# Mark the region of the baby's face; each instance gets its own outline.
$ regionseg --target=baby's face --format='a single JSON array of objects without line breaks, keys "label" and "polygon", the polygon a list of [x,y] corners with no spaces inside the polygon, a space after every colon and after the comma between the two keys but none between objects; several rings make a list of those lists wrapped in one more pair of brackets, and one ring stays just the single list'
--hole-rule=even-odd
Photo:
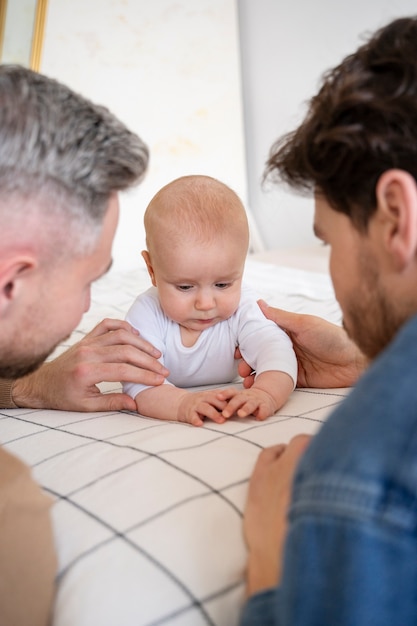
[{"label": "baby's face", "polygon": [[229,318],[238,309],[241,293],[241,284],[246,254],[246,250],[236,238],[219,235],[218,239],[205,243],[197,242],[187,238],[180,246],[167,247],[153,258],[154,282],[158,290],[161,305],[167,316],[184,328],[193,332],[202,330]]}]

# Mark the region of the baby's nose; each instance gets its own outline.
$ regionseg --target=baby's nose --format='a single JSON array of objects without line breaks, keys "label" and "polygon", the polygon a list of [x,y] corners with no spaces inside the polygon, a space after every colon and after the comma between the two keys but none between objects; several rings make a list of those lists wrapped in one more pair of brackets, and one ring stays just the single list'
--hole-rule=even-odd
[{"label": "baby's nose", "polygon": [[208,290],[203,290],[198,293],[195,305],[198,310],[209,310],[215,307],[215,300],[213,294]]}]

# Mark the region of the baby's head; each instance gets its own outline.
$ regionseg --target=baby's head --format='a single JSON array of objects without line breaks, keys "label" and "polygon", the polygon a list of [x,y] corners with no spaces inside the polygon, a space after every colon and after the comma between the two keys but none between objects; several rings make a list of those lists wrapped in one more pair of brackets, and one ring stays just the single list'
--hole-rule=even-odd
[{"label": "baby's head", "polygon": [[168,316],[184,325],[184,320],[170,304],[188,297],[194,296],[193,308],[205,314],[212,310],[213,316],[205,320],[214,323],[231,316],[238,307],[242,276],[249,243],[249,228],[245,210],[237,194],[226,185],[211,177],[198,175],[180,177],[166,185],[153,197],[146,210],[144,219],[146,235],[147,250],[142,253],[154,286],[158,288],[161,305]]},{"label": "baby's head", "polygon": [[147,249],[152,254],[158,254],[168,242],[172,246],[183,245],[185,241],[191,240],[201,243],[206,243],[222,237],[227,237],[237,242],[246,257],[249,240],[249,229],[245,210],[237,194],[225,184],[209,176],[197,175],[179,177],[166,185],[156,193],[147,207],[144,218]]}]

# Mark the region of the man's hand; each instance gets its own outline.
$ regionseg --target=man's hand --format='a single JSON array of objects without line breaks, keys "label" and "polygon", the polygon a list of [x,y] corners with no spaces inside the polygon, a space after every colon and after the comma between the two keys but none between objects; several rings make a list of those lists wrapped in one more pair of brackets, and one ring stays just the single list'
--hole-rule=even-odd
[{"label": "man's hand", "polygon": [[277,445],[264,449],[260,454],[250,481],[248,496],[244,517],[244,533],[248,549],[248,560],[246,573],[247,579],[247,592],[249,596],[259,591],[278,585],[280,581],[284,546],[287,530],[287,514],[291,496],[293,479],[298,463],[310,440],[308,435],[298,435],[292,439],[288,445]]},{"label": "man's hand", "polygon": [[[368,361],[353,342],[349,339],[344,329],[316,316],[292,313],[268,306],[264,301],[257,302],[265,316],[279,325],[290,337],[297,357],[298,365],[297,387],[326,388],[348,387],[353,385],[368,365]],[[253,383],[253,377],[249,367],[243,360],[239,365],[239,373],[244,379],[243,384],[248,389]]]},{"label": "man's hand", "polygon": [[102,394],[97,386],[100,382],[118,382],[123,381],[140,383],[148,385],[160,385],[169,372],[157,360],[161,355],[153,346],[139,336],[138,332],[125,321],[105,319],[80,341],[54,360],[44,364],[34,373],[15,381],[12,392],[14,402],[20,407],[57,409],[73,411],[93,411],[136,410],[135,401],[127,395],[122,393]]}]

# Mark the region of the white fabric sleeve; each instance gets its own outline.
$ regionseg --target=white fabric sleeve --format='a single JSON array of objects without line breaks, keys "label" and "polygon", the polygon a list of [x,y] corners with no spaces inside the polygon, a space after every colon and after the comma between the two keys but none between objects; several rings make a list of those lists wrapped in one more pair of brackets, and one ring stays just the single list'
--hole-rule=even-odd
[{"label": "white fabric sleeve", "polygon": [[297,377],[297,359],[290,338],[277,324],[265,318],[257,303],[257,296],[252,290],[244,288],[242,298],[239,319],[239,348],[244,359],[258,375],[266,371],[281,371],[288,374],[292,379],[295,388]]},{"label": "white fabric sleeve", "polygon": [[[148,341],[161,352],[162,356],[158,359],[164,366],[164,357],[165,347],[164,338],[166,325],[167,321],[160,307],[158,298],[156,294],[156,290],[153,287],[138,296],[128,311],[125,319],[136,329],[140,332],[140,336]],[[138,383],[122,382],[123,392],[134,398],[142,391],[151,387]],[[169,381],[165,380],[163,384],[171,384]]]}]

